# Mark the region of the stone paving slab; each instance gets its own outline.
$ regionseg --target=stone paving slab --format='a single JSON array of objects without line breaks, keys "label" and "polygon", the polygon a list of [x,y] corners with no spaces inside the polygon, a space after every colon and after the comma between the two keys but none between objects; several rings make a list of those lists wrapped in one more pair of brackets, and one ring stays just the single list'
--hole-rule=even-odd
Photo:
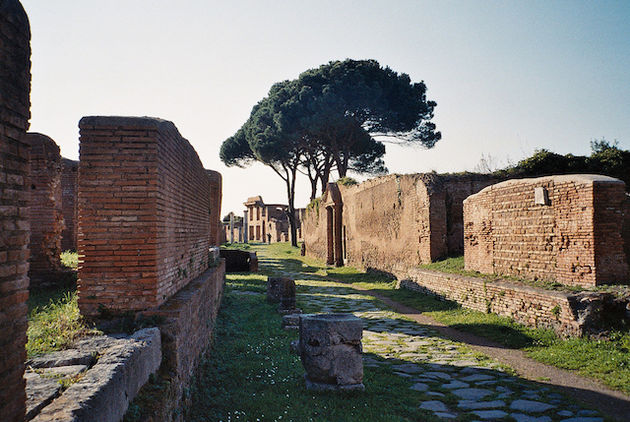
[{"label": "stone paving slab", "polygon": [[421,401],[419,411],[428,413],[445,420],[461,418],[482,421],[507,419],[522,422],[590,422],[603,421],[602,415],[596,411],[582,408],[571,400],[543,385],[538,385],[514,376],[511,369],[486,356],[474,351],[465,345],[445,338],[432,328],[418,324],[389,309],[371,296],[358,294],[354,290],[337,283],[324,283],[320,281],[300,280],[300,274],[293,274],[298,286],[298,303],[307,312],[350,312],[364,320],[363,349],[371,365],[389,366],[393,373],[408,380],[411,389],[417,392]]}]

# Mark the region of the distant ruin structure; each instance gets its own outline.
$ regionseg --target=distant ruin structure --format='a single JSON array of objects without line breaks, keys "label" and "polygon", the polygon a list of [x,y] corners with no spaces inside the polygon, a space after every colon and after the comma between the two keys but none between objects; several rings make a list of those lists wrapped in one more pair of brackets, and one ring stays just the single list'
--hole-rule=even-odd
[{"label": "distant ruin structure", "polygon": [[71,250],[76,251],[77,247],[77,227],[78,213],[77,202],[78,172],[79,162],[65,158],[62,158],[61,162],[62,166],[61,186],[62,192],[62,210],[64,222],[64,228],[62,232],[61,243],[61,249],[64,251]]},{"label": "distant ruin structure", "polygon": [[367,269],[371,268],[390,272],[397,266],[416,266],[445,256],[463,253],[463,200],[468,196],[495,182],[494,178],[486,175],[468,174],[458,175],[412,174],[383,176],[354,186],[344,186],[332,183],[318,203],[306,213],[303,223],[306,254],[325,260],[328,264],[340,266],[348,264]]},{"label": "distant ruin structure", "polygon": [[221,243],[243,243],[245,239],[244,236],[244,221],[243,217],[237,216],[231,212],[223,219],[222,224]]},{"label": "distant ruin structure", "polygon": [[54,282],[61,269],[62,232],[64,228],[64,220],[62,208],[62,163],[59,146],[52,139],[45,135],[37,133],[27,133],[26,140],[31,147],[29,181],[30,186],[29,211],[29,216],[31,232],[30,239],[30,261],[29,275],[31,288],[49,284]]},{"label": "distant ruin structure", "polygon": [[26,355],[25,346],[26,342],[28,282],[29,231],[28,212],[28,186],[29,148],[24,136],[29,127],[31,67],[30,30],[28,17],[18,0],[0,0],[0,205],[0,224],[2,228],[0,236],[0,347],[2,357],[0,362],[0,414],[3,421],[20,422],[24,421],[26,400],[24,374]]},{"label": "distant ruin structure", "polygon": [[[260,242],[267,243],[286,242],[290,241],[289,221],[287,215],[289,206],[281,204],[265,204],[261,196],[255,196],[247,199],[244,204],[246,208],[245,216],[248,220],[245,222],[248,242]],[[302,226],[302,219],[304,215],[305,209],[296,209],[297,241],[303,241]]]},{"label": "distant ruin structure", "polygon": [[567,175],[525,179],[510,180],[488,187],[464,201],[465,244],[465,269],[485,273],[517,276],[529,279],[547,280],[569,285],[588,287],[597,285],[622,283],[628,281],[628,265],[622,232],[624,225],[624,207],[627,202],[624,182],[610,177],[595,175]]}]

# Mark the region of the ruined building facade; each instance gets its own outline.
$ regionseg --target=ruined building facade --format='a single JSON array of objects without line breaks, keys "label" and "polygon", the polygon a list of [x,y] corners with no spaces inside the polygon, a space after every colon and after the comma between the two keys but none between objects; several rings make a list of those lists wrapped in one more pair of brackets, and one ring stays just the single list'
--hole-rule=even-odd
[{"label": "ruined building facade", "polygon": [[470,174],[456,175],[412,174],[408,175],[390,175],[376,178],[355,186],[344,186],[331,183],[317,206],[308,211],[303,222],[306,253],[338,266],[348,264],[361,268],[371,268],[392,272],[396,266],[416,266],[450,255],[463,253],[463,201],[468,196],[495,182],[491,176]]},{"label": "ruined building facade", "polygon": [[[287,216],[288,206],[281,204],[265,204],[261,196],[255,196],[247,199],[244,204],[246,208],[245,222],[248,242],[254,242],[273,243],[290,241],[289,221]],[[305,209],[296,209],[297,241],[303,241],[302,228],[302,219]]]}]

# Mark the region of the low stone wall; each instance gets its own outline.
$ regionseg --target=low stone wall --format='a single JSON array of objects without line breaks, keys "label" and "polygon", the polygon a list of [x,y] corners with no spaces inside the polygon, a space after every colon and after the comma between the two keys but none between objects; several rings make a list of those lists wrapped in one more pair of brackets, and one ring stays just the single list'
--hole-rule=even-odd
[{"label": "low stone wall", "polygon": [[[29,395],[29,412],[26,419],[38,422],[117,422],[121,420],[129,404],[147,381],[150,375],[158,370],[161,360],[160,333],[157,328],[148,328],[137,331],[129,337],[111,336],[103,336],[82,340],[76,349],[57,352],[34,359],[28,364],[35,369],[27,373],[27,391]],[[60,387],[59,380],[64,374],[70,376],[78,376],[79,380],[68,387],[59,397],[52,400],[59,393]]]},{"label": "low stone wall", "polygon": [[398,274],[398,287],[419,291],[456,302],[467,308],[513,318],[517,322],[533,327],[543,327],[552,329],[559,334],[565,336],[580,336],[587,332],[596,332],[609,326],[604,319],[609,318],[617,319],[618,322],[629,317],[625,314],[625,305],[630,299],[630,294],[616,302],[616,295],[611,293],[592,292],[570,293],[559,291],[552,291],[504,281],[495,281],[489,282],[484,279],[415,268]]},{"label": "low stone wall", "polygon": [[626,261],[622,236],[623,206],[626,196],[623,181],[605,176],[593,175],[567,175],[525,179],[516,179],[493,185],[464,200],[464,215],[465,231],[464,240],[466,269],[488,274],[511,275],[531,279],[549,280],[564,284],[587,287],[603,284],[626,283],[628,278],[628,265]]},{"label": "low stone wall", "polygon": [[37,133],[27,133],[26,140],[31,147],[29,181],[30,187],[29,210],[29,218],[31,230],[30,241],[29,275],[31,288],[54,283],[57,275],[61,270],[60,254],[62,250],[61,245],[62,232],[64,228],[64,220],[62,210],[62,174],[60,150],[58,145],[48,136]]},{"label": "low stone wall", "polygon": [[162,320],[159,325],[162,337],[163,362],[160,372],[169,382],[169,390],[163,399],[162,403],[155,404],[155,413],[152,420],[169,421],[173,419],[173,414],[182,414],[173,411],[185,405],[183,391],[187,386],[203,352],[207,350],[211,340],[217,314],[220,306],[225,277],[225,261],[220,259],[218,267],[211,268],[191,282],[157,310],[144,312],[140,315],[147,317],[158,317]]}]

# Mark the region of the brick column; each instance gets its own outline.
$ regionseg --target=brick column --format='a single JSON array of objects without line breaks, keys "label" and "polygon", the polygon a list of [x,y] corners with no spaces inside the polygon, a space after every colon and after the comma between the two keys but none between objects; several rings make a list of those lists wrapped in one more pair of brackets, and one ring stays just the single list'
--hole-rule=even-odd
[{"label": "brick column", "polygon": [[29,268],[30,288],[49,284],[57,281],[56,276],[61,269],[60,255],[61,251],[61,237],[64,224],[62,210],[61,161],[60,150],[57,144],[47,136],[37,133],[27,133],[26,138],[30,146],[29,199],[29,218],[31,230],[30,237],[30,251]]},{"label": "brick column", "polygon": [[30,32],[28,19],[20,3],[16,0],[0,0],[0,311],[0,420],[10,422],[23,422],[25,411],[25,383],[23,377],[26,354],[24,346],[26,341],[28,282],[27,271],[29,233],[26,182],[28,171],[28,146],[23,138],[29,126],[30,110]]},{"label": "brick column", "polygon": [[64,158],[62,158],[62,177],[61,181],[62,191],[62,208],[64,223],[64,229],[62,233],[61,248],[63,251],[68,250],[77,250],[77,231],[76,229],[78,216],[77,213],[77,202],[78,170],[79,162]]}]

